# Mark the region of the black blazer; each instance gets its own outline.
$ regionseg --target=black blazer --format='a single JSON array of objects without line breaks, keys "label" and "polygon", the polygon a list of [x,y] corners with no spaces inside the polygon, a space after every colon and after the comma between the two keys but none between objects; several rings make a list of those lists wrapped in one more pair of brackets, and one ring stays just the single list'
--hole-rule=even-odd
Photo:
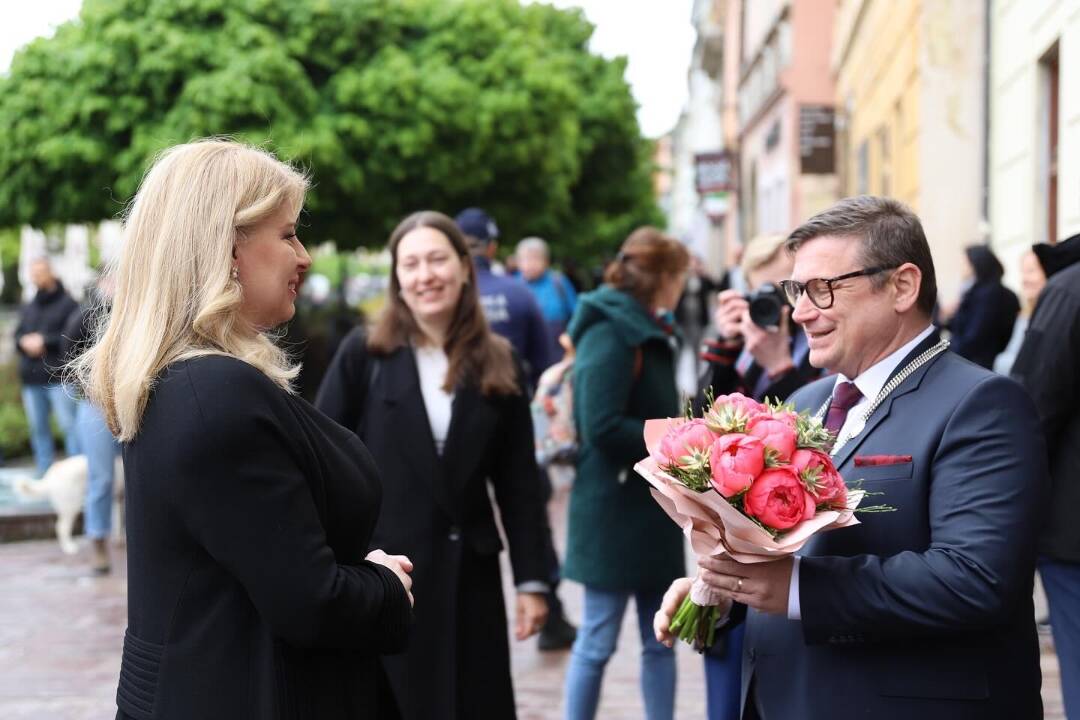
[{"label": "black blazer", "polygon": [[[1041,717],[1039,649],[1034,623],[1032,592],[1036,536],[1044,513],[1047,484],[1045,448],[1033,405],[1018,384],[946,352],[907,377],[870,417],[863,432],[840,449],[833,459],[847,482],[863,481],[866,489],[878,493],[865,502],[892,505],[894,512],[860,515],[860,525],[818,534],[803,547],[799,576],[800,621],[749,611],[744,643],[743,699],[753,682],[766,718],[910,720],[1033,720]],[[829,400],[835,379],[825,378],[799,391],[792,399],[797,408],[814,412]],[[893,463],[859,466],[856,457],[894,455]],[[913,350],[902,367],[938,339],[933,337]]]},{"label": "black blazer", "polygon": [[289,395],[252,366],[232,357],[212,356],[174,363],[164,371],[152,393],[137,437],[125,445],[129,615],[117,695],[118,718],[191,720],[369,718],[381,716],[377,654],[403,648],[411,612],[403,586],[390,570],[364,560],[379,510],[380,492],[378,474],[364,445],[302,400]]},{"label": "black blazer", "polygon": [[549,580],[544,533],[550,533],[535,459],[529,402],[525,395],[485,396],[469,383],[455,388],[451,422],[442,455],[436,454],[412,347],[403,347],[386,356],[368,353],[364,331],[357,329],[343,341],[322,383],[315,406],[358,434],[371,451],[384,477],[384,505],[371,542],[389,552],[405,554],[412,560],[416,614],[415,637],[424,639],[402,655],[382,660],[405,720],[508,718],[514,717],[506,623],[498,561],[502,545],[489,492],[490,484],[507,539],[515,583]]}]

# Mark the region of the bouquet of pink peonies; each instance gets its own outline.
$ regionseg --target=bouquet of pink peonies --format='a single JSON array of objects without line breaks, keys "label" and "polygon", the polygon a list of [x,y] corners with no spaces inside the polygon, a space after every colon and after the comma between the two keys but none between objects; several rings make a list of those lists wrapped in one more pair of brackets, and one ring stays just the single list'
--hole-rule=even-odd
[{"label": "bouquet of pink peonies", "polygon": [[[696,553],[702,556],[726,555],[742,563],[765,562],[795,553],[815,532],[859,523],[853,514],[866,492],[847,488],[827,451],[835,438],[816,418],[794,411],[790,406],[762,404],[737,393],[717,398],[702,418],[647,420],[644,439],[650,455],[634,467],[651,485],[652,495],[669,516],[682,527]],[[700,650],[712,645],[722,597],[698,579],[671,623],[671,631]]]}]

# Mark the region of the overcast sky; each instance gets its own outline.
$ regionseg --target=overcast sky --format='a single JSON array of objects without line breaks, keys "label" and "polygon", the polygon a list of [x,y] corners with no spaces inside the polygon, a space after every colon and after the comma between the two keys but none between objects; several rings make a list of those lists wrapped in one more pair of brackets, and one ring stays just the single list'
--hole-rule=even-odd
[{"label": "overcast sky", "polygon": [[[627,79],[640,106],[638,116],[644,134],[650,137],[661,135],[673,127],[685,102],[687,91],[686,72],[694,41],[694,32],[690,20],[693,0],[546,0],[559,7],[582,7],[587,17],[596,27],[592,43],[593,51],[609,57],[624,55],[628,57]],[[56,26],[77,16],[82,0],[0,0],[0,72],[6,72],[15,50],[38,36],[52,34]]]}]

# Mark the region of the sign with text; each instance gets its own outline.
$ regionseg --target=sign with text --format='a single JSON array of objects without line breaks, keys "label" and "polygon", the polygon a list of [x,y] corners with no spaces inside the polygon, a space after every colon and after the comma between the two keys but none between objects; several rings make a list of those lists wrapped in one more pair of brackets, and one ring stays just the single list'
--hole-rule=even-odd
[{"label": "sign with text", "polygon": [[699,153],[694,155],[696,188],[700,194],[716,191],[721,191],[725,192],[733,190],[733,175],[732,160],[730,154],[726,152],[711,152],[709,153]]},{"label": "sign with text", "polygon": [[804,105],[800,107],[799,124],[799,138],[801,174],[831,174],[835,172],[835,139],[834,108],[826,105]]}]

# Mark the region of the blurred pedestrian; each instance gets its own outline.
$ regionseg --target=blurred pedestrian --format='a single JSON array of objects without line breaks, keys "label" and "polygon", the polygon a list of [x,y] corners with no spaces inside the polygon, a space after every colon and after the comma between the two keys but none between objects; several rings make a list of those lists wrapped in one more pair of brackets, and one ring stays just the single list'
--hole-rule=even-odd
[{"label": "blurred pedestrian", "polygon": [[551,267],[551,256],[549,244],[540,237],[529,237],[520,241],[516,246],[515,257],[520,275],[538,302],[548,328],[549,347],[552,355],[558,358],[559,338],[565,330],[574,312],[577,301],[577,294],[573,286],[564,275]]},{"label": "blurred pedestrian", "polygon": [[452,219],[438,212],[422,211],[405,218],[390,235],[390,282],[385,309],[369,335],[358,329],[347,337],[330,365],[315,405],[363,439],[388,481],[384,489],[385,510],[379,518],[373,541],[393,552],[406,554],[415,562],[416,624],[413,644],[405,654],[382,660],[404,720],[515,718],[515,710],[499,554],[503,548],[489,491],[491,487],[507,539],[517,592],[514,635],[520,641],[538,632],[546,619],[549,563],[543,550],[551,542],[535,459],[527,381],[507,341],[490,330],[479,301],[475,271],[465,237]]},{"label": "blurred pedestrian", "polygon": [[62,331],[68,318],[78,307],[54,273],[47,257],[40,257],[30,263],[30,278],[37,290],[32,300],[21,308],[14,337],[19,358],[19,375],[22,386],[21,394],[30,432],[37,477],[42,477],[55,458],[55,448],[49,416],[53,414],[64,437],[66,453],[70,456],[80,452],[74,430],[75,404],[71,391],[61,383],[60,372],[64,359],[61,343]]},{"label": "blurred pedestrian", "polygon": [[1020,308],[1016,295],[1002,284],[1004,269],[990,248],[984,245],[971,245],[964,250],[969,269],[967,273],[970,285],[963,293],[957,310],[949,321],[951,349],[958,354],[987,369],[992,369],[996,356],[1005,349],[1011,336]]},{"label": "blurred pedestrian", "polygon": [[490,328],[509,341],[526,367],[530,393],[535,388],[541,373],[559,358],[548,341],[546,324],[537,302],[524,283],[510,276],[493,273],[493,263],[497,253],[498,228],[490,216],[481,208],[466,208],[454,220],[467,240],[475,270],[479,299]]},{"label": "blurred pedestrian", "polygon": [[1012,376],[1022,383],[1034,400],[1046,439],[1051,479],[1051,495],[1047,502],[1039,545],[1039,573],[1048,601],[1051,627],[1060,670],[1066,717],[1080,717],[1080,527],[1072,510],[1080,504],[1080,234],[1060,243],[1035,245],[1034,249],[1047,276],[1047,282],[1039,297],[1022,346],[1012,370]]},{"label": "blurred pedestrian", "polygon": [[647,455],[642,434],[646,418],[679,416],[679,397],[675,382],[675,364],[678,346],[671,312],[684,288],[690,256],[682,244],[649,226],[633,231],[606,272],[606,285],[583,296],[569,329],[576,351],[573,373],[573,405],[580,446],[569,510],[568,547],[564,575],[585,585],[584,618],[572,651],[565,684],[566,719],[587,720],[596,716],[604,670],[615,648],[628,601],[634,598],[642,644],[641,685],[648,720],[664,720],[674,716],[675,654],[652,637],[651,620],[669,583],[683,572],[683,535],[650,496],[648,483],[633,472],[633,465]]},{"label": "blurred pedestrian", "polygon": [[[120,445],[113,436],[101,411],[83,396],[77,400],[76,419],[72,430],[77,434],[79,446],[87,461],[87,481],[83,515],[85,536],[91,541],[91,569],[96,575],[108,574],[111,566],[107,542],[112,530],[116,460],[121,452]],[[61,346],[66,360],[72,361],[91,344],[94,322],[109,310],[115,288],[114,277],[104,271],[87,293],[84,302],[69,317],[63,330]]]},{"label": "blurred pedestrian", "polygon": [[744,248],[740,270],[748,285],[747,293],[736,289],[726,289],[719,294],[713,320],[718,332],[717,340],[707,342],[703,358],[708,364],[702,387],[711,389],[714,396],[738,392],[760,401],[767,398],[784,401],[797,389],[821,376],[821,371],[810,364],[808,343],[804,332],[791,318],[791,307],[777,284],[790,277],[794,260],[784,247],[786,235],[772,234],[754,237]]},{"label": "blurred pedestrian", "polygon": [[411,602],[408,558],[368,550],[380,503],[379,472],[360,441],[296,396],[290,383],[299,371],[269,333],[292,317],[298,288],[312,261],[295,233],[308,182],[302,175],[261,150],[225,140],[205,140],[170,148],[145,176],[126,217],[112,309],[97,341],[73,365],[90,402],[101,409],[112,432],[124,443],[128,549],[128,617],[117,692],[118,720],[152,717],[159,720],[393,717],[377,663],[378,654],[399,650],[406,641]]},{"label": "blurred pedestrian", "polygon": [[1040,261],[1033,248],[1023,254],[1020,261],[1021,273],[1020,312],[1014,324],[1011,336],[1006,347],[995,359],[993,369],[998,373],[1008,375],[1023,343],[1030,318],[1042,290],[1046,284],[1047,278]]},{"label": "blurred pedestrian", "polygon": [[699,355],[706,329],[710,324],[710,312],[718,284],[708,273],[703,260],[695,254],[692,258],[686,286],[674,311],[675,318],[683,338],[685,358],[691,370],[692,379],[695,384],[700,376],[701,367]]}]

